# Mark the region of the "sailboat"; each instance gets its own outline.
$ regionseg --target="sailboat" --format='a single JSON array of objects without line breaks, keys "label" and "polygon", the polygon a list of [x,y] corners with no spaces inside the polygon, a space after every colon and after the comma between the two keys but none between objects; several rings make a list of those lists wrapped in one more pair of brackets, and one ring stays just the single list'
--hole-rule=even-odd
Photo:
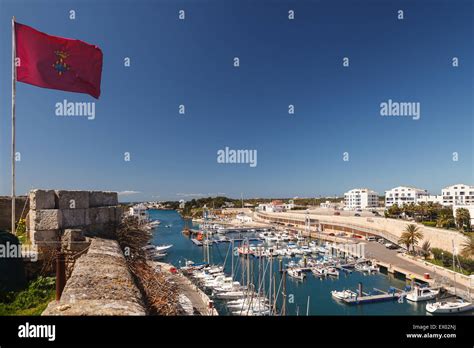
[{"label": "sailboat", "polygon": [[[474,309],[474,307],[472,303],[468,301],[464,301],[463,299],[456,299],[449,301],[447,300],[438,302],[430,303],[426,304],[426,311],[430,313],[437,314],[444,314],[466,312]],[[455,297],[456,295],[456,285],[455,254],[454,241],[452,241],[453,255],[453,274]]]},{"label": "sailboat", "polygon": [[474,309],[473,303],[465,301],[461,299],[458,299],[454,301],[444,301],[432,303],[427,303],[426,308],[427,312],[437,314],[442,314],[455,313],[466,312]]}]

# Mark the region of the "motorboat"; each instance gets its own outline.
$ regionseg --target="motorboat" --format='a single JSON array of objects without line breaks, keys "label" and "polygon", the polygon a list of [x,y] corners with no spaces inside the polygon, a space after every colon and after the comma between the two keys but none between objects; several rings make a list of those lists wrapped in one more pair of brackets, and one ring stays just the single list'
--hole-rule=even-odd
[{"label": "motorboat", "polygon": [[363,264],[356,264],[355,267],[355,269],[361,272],[374,273],[379,272],[379,267],[375,265]]},{"label": "motorboat", "polygon": [[326,272],[324,273],[328,276],[340,277],[339,276],[339,272],[336,268],[332,267],[329,267],[325,269]]},{"label": "motorboat", "polygon": [[156,261],[164,258],[167,254],[165,253],[161,253],[158,251],[156,249],[154,245],[148,245],[142,248],[142,249],[145,253],[145,257],[148,259]]},{"label": "motorboat", "polygon": [[169,245],[164,245],[156,246],[155,248],[157,252],[162,252],[167,250],[171,248],[172,246],[173,248],[173,244],[167,244]]},{"label": "motorboat", "polygon": [[288,275],[293,278],[300,280],[304,280],[306,276],[306,275],[301,269],[297,268],[291,268],[287,270]]},{"label": "motorboat", "polygon": [[437,314],[449,314],[456,313],[471,311],[474,307],[472,303],[460,299],[452,301],[445,301],[430,303],[426,304],[426,311],[430,313]]},{"label": "motorboat", "polygon": [[157,261],[162,259],[168,255],[165,253],[159,253],[157,252],[153,254],[149,257],[154,261]]},{"label": "motorboat", "polygon": [[159,226],[161,222],[158,220],[152,220],[154,221],[150,221],[148,224],[148,226],[153,228]]},{"label": "motorboat", "polygon": [[406,296],[406,299],[410,301],[416,302],[430,300],[435,299],[436,297],[439,293],[439,289],[432,289],[427,287],[423,287],[415,286],[412,291],[408,292]]},{"label": "motorboat", "polygon": [[357,293],[351,290],[345,290],[341,291],[333,290],[331,293],[332,297],[338,300],[341,300],[353,298],[357,296]]},{"label": "motorboat", "polygon": [[241,246],[237,248],[239,255],[252,255],[254,252],[249,248],[251,247],[245,246]]}]

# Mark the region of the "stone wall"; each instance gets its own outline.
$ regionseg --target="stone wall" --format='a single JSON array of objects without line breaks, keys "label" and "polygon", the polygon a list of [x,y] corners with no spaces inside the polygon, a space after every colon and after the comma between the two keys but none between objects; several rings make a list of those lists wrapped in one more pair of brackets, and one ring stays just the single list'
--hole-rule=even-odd
[{"label": "stone wall", "polygon": [[[420,247],[424,241],[429,241],[432,248],[440,248],[452,252],[452,243],[454,242],[455,249],[460,250],[462,244],[465,242],[466,238],[462,233],[455,231],[430,227],[408,221],[392,219],[381,217],[373,217],[369,218],[361,217],[325,215],[310,214],[311,219],[316,219],[323,224],[339,224],[367,230],[370,233],[385,236],[379,232],[385,232],[392,235],[397,239],[401,236],[408,224],[416,224],[423,234],[423,239],[419,243]],[[296,213],[284,212],[286,213],[271,213],[259,214],[260,216],[279,217],[299,220],[304,221],[305,216],[304,212]]]},{"label": "stone wall", "polygon": [[60,301],[52,301],[41,315],[73,315],[77,316],[88,315],[146,315],[142,297],[140,292],[136,286],[128,269],[125,258],[117,242],[113,240],[97,238],[91,238],[91,243],[87,253],[77,260],[73,271],[63,291]]},{"label": "stone wall", "polygon": [[[5,196],[0,196],[0,231],[11,231],[11,197]],[[16,221],[19,220],[24,209],[25,215],[29,209],[27,200],[27,196],[20,196],[15,198],[15,211]],[[24,206],[26,201],[26,207]]]},{"label": "stone wall", "polygon": [[88,191],[46,190],[36,189],[29,192],[29,196],[30,208],[27,221],[28,228],[31,242],[36,245],[43,246],[56,246],[61,239],[66,229],[81,229],[88,236],[101,236],[105,237],[112,236],[114,232],[121,220],[122,213],[122,209],[118,204],[118,197],[117,192]]}]

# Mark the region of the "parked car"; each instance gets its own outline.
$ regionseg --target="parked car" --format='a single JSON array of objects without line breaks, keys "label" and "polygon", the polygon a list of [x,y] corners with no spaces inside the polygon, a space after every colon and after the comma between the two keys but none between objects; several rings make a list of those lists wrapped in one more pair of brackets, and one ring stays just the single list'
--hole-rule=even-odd
[{"label": "parked car", "polygon": [[387,249],[397,249],[398,247],[394,244],[390,243],[386,243],[385,246]]},{"label": "parked car", "polygon": [[340,215],[340,212],[336,211],[335,213],[334,211],[334,215]]},{"label": "parked car", "polygon": [[374,236],[369,236],[365,239],[367,239],[367,241],[376,241],[376,237]]},{"label": "parked car", "polygon": [[355,213],[354,216],[359,217],[361,216],[359,213]]}]

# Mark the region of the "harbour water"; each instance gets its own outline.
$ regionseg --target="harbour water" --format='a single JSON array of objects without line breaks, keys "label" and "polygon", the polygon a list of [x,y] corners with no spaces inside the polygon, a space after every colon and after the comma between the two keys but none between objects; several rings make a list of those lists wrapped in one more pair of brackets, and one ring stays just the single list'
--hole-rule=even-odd
[{"label": "harbour water", "polygon": [[[360,281],[363,285],[364,291],[369,291],[375,288],[387,291],[391,286],[402,290],[406,285],[404,280],[394,278],[392,275],[379,274],[365,275],[357,270],[348,275],[341,272],[339,278],[319,279],[308,273],[306,279],[301,281],[288,277],[286,283],[287,295],[286,315],[306,315],[308,309],[309,315],[426,315],[425,303],[414,303],[404,300],[402,304],[396,300],[391,301],[358,305],[348,305],[335,300],[331,296],[331,291],[347,289],[356,290]],[[177,267],[184,266],[187,259],[197,262],[202,262],[204,257],[204,248],[193,244],[191,240],[182,233],[184,226],[184,221],[176,211],[156,210],[150,210],[150,219],[160,219],[161,223],[153,232],[153,245],[173,244],[173,247],[163,261],[173,264]],[[210,255],[211,263],[222,264],[227,260],[225,270],[230,276],[231,270],[230,243],[215,243],[210,248]],[[262,275],[267,260],[251,257],[250,261],[255,284],[258,284],[258,269]],[[242,268],[246,267],[246,258],[236,256],[234,260],[235,265],[240,262],[239,266],[234,267],[237,280],[242,282],[241,276]],[[281,283],[277,257],[273,263],[277,289]],[[216,307],[222,314],[226,314],[226,308],[221,303],[217,302]],[[282,264],[286,264],[292,259],[284,258]],[[267,267],[265,278],[270,278],[270,273]],[[265,282],[264,287],[268,290],[269,282]],[[309,308],[307,305],[309,295]]]}]

